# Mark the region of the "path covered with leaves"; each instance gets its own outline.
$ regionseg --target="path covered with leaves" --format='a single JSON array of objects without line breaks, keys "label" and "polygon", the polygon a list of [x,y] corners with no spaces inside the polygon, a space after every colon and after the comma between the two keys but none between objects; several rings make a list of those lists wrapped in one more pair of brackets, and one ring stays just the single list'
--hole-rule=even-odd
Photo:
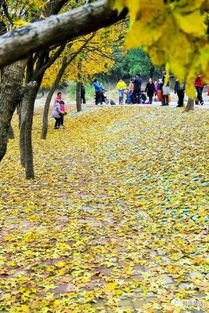
[{"label": "path covered with leaves", "polygon": [[119,107],[117,108],[101,108],[79,115],[66,118],[66,130],[54,130],[52,125],[47,141],[40,141],[41,115],[35,115],[34,134],[34,144],[36,177],[36,181],[26,181],[18,160],[19,156],[17,139],[10,143],[8,154],[1,164],[0,191],[1,196],[0,213],[1,222],[0,239],[0,312],[50,313],[135,312],[157,313],[194,312],[209,312],[209,178],[209,111],[201,110],[186,114],[175,108],[155,108]]}]

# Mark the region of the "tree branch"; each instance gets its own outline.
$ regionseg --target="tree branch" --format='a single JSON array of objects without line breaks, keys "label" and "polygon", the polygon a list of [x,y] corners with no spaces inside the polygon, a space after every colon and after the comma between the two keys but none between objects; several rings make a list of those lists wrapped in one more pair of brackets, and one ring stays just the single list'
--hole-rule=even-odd
[{"label": "tree branch", "polygon": [[58,14],[59,12],[62,8],[69,0],[61,0],[57,1],[51,0],[47,3],[47,5],[45,9],[45,15],[48,16],[52,15],[53,14]]},{"label": "tree branch", "polygon": [[45,72],[45,70],[51,66],[64,50],[66,45],[66,43],[65,43],[61,45],[59,49],[55,52],[53,56],[51,56],[47,62],[39,69],[38,70],[35,74],[36,75],[40,75],[40,74]]},{"label": "tree branch", "polygon": [[111,9],[108,4],[109,0],[99,0],[92,3],[56,16],[52,16],[44,20],[33,23],[21,28],[12,31],[0,36],[0,66],[4,66],[13,62],[39,49],[49,48],[53,45],[70,40],[78,36],[87,34],[97,30],[100,28],[111,25],[122,19],[128,14],[126,9],[119,15],[116,10]]},{"label": "tree branch", "polygon": [[88,43],[95,35],[95,33],[93,33],[86,41],[73,55],[67,62],[67,66],[71,63],[82,50],[86,47]]},{"label": "tree branch", "polygon": [[2,3],[2,5],[3,11],[6,17],[10,23],[12,25],[13,25],[13,21],[9,13],[7,3],[6,5],[5,0],[3,0]]}]

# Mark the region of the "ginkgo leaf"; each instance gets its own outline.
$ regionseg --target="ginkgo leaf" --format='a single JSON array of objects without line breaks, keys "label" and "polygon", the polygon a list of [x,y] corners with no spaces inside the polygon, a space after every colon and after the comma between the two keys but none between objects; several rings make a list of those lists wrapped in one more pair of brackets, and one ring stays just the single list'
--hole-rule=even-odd
[{"label": "ginkgo leaf", "polygon": [[205,16],[200,13],[200,11],[194,11],[193,13],[185,15],[183,15],[179,12],[180,13],[176,12],[175,11],[174,16],[179,27],[184,31],[189,34],[192,34],[196,36],[203,36],[205,33],[206,29],[205,20]]},{"label": "ginkgo leaf", "polygon": [[18,19],[20,20],[16,20],[14,23],[14,27],[17,28],[25,26],[29,23],[28,22],[22,19]]}]

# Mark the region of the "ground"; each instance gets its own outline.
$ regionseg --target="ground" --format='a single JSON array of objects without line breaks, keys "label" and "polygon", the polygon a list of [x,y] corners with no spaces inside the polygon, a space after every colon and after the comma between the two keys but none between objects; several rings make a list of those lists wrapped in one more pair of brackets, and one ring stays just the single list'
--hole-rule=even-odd
[{"label": "ground", "polygon": [[[50,122],[47,141],[39,139],[41,130],[41,115],[39,110],[35,115],[34,126],[35,181],[25,181],[23,170],[19,164],[18,139],[10,141],[7,155],[1,164],[3,174],[0,179],[1,202],[0,207],[1,226],[0,235],[0,276],[0,312],[57,313],[61,312],[84,313],[98,312],[119,313],[141,312],[152,313],[164,312],[168,313],[209,312],[208,296],[209,290],[209,248],[208,244],[209,224],[208,210],[209,202],[209,182],[208,178],[209,162],[209,111],[200,109],[184,114],[182,109],[154,107],[118,107],[92,108],[86,112],[67,116],[64,130],[54,130],[52,118]],[[17,118],[13,123],[17,135]]]}]

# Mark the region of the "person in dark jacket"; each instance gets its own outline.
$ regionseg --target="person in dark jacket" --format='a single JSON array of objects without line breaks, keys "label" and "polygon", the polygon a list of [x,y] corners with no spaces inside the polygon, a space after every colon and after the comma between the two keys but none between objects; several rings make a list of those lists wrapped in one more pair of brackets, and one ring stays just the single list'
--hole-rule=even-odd
[{"label": "person in dark jacket", "polygon": [[151,78],[150,78],[146,86],[145,91],[146,92],[149,99],[149,104],[152,104],[153,97],[155,92],[155,86]]},{"label": "person in dark jacket", "polygon": [[185,82],[181,84],[178,79],[176,79],[174,89],[174,93],[177,93],[178,99],[178,103],[177,107],[182,107],[184,106],[184,102],[185,88]]},{"label": "person in dark jacket", "polygon": [[102,104],[102,100],[103,100],[101,96],[102,94],[102,88],[97,79],[95,79],[92,84],[95,89],[95,104],[98,105],[99,103]]},{"label": "person in dark jacket", "polygon": [[138,74],[133,81],[133,97],[134,103],[140,103],[140,99],[141,87],[143,81],[140,74]]},{"label": "person in dark jacket", "polygon": [[198,74],[196,79],[195,82],[195,86],[197,93],[197,99],[195,103],[198,104],[200,103],[202,106],[204,103],[202,95],[204,86],[203,79],[201,74]]},{"label": "person in dark jacket", "polygon": [[83,104],[86,104],[85,91],[85,85],[84,87],[83,83],[81,83],[81,100]]}]

